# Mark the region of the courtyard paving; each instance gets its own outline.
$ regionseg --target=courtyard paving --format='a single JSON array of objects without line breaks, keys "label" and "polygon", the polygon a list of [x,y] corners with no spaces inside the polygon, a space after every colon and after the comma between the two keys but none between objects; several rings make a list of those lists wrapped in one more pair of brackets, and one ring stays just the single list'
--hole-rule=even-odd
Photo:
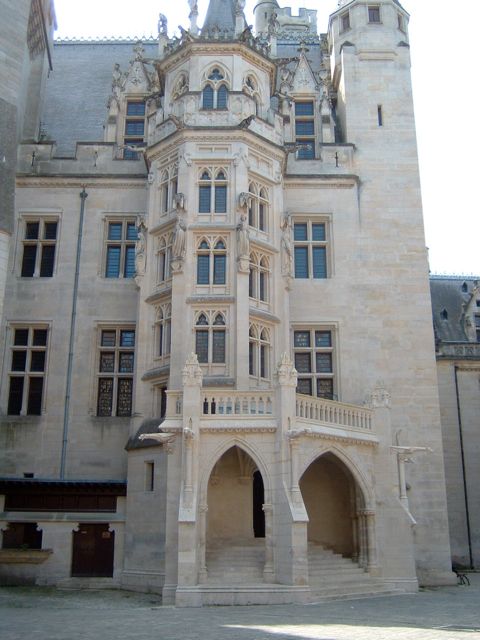
[{"label": "courtyard paving", "polygon": [[447,587],[421,590],[418,594],[332,602],[319,604],[235,607],[211,607],[199,609],[178,609],[161,605],[158,596],[121,591],[69,591],[50,588],[10,587],[0,588],[0,640],[9,640],[274,640],[435,640],[480,639],[480,574],[470,574],[471,586]]}]

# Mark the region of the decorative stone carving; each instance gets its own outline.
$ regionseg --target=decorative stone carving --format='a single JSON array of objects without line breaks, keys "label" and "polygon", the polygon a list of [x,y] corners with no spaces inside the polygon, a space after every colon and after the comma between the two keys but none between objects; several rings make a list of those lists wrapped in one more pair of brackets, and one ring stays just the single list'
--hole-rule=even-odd
[{"label": "decorative stone carving", "polygon": [[193,35],[197,35],[198,33],[197,18],[198,20],[198,5],[197,0],[188,0],[189,4],[190,11],[189,15],[190,25],[190,31]]},{"label": "decorative stone carving", "polygon": [[390,401],[391,397],[389,392],[385,388],[383,381],[378,381],[375,388],[367,399],[366,404],[368,406],[371,408],[390,408]]},{"label": "decorative stone carving", "polygon": [[292,227],[290,214],[286,212],[283,217],[281,223],[282,234],[281,241],[281,271],[283,276],[289,279],[293,277],[293,256],[291,234]]},{"label": "decorative stone carving", "polygon": [[182,193],[176,193],[174,197],[175,204],[177,211],[184,211],[185,209],[185,195]]},{"label": "decorative stone carving", "polygon": [[251,199],[251,194],[247,192],[241,192],[239,195],[238,200],[239,204],[239,208],[244,209],[248,209],[246,208],[250,205]]},{"label": "decorative stone carving", "polygon": [[240,220],[236,227],[237,231],[237,240],[238,258],[249,257],[250,245],[248,222],[245,212],[240,215]]},{"label": "decorative stone carving", "polygon": [[296,387],[298,375],[293,363],[288,354],[285,352],[281,355],[281,359],[276,372],[279,384],[282,386],[291,386]]},{"label": "decorative stone carving", "polygon": [[203,379],[203,374],[196,354],[192,352],[188,357],[185,365],[182,371],[182,378],[183,386],[199,386],[201,387]]},{"label": "decorative stone carving", "polygon": [[147,228],[143,219],[141,218],[137,225],[137,239],[135,247],[135,276],[142,276],[145,274],[146,260],[146,236]]},{"label": "decorative stone carving", "polygon": [[179,260],[183,261],[185,254],[186,246],[185,248],[186,240],[186,229],[187,229],[185,221],[179,216],[177,216],[177,220],[174,235],[172,247],[172,252],[173,260]]},{"label": "decorative stone carving", "polygon": [[164,14],[160,13],[159,15],[158,26],[158,34],[161,35],[168,36],[168,22],[167,18]]},{"label": "decorative stone carving", "polygon": [[186,73],[182,72],[178,78],[175,84],[174,88],[172,92],[172,98],[177,99],[189,90],[189,86],[188,77]]},{"label": "decorative stone carving", "polygon": [[156,441],[163,446],[168,454],[172,453],[174,449],[174,444],[176,436],[174,433],[152,433],[148,434],[141,434],[139,437],[140,440],[145,440],[150,439]]}]

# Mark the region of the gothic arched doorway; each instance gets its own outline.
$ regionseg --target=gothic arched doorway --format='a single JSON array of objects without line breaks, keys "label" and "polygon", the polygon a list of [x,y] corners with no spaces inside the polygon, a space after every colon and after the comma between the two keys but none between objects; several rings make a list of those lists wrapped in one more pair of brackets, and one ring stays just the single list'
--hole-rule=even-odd
[{"label": "gothic arched doorway", "polygon": [[206,567],[202,572],[211,583],[262,583],[265,561],[265,516],[263,511],[264,491],[262,476],[251,456],[238,446],[233,446],[222,455],[214,466],[208,483],[206,525]]}]

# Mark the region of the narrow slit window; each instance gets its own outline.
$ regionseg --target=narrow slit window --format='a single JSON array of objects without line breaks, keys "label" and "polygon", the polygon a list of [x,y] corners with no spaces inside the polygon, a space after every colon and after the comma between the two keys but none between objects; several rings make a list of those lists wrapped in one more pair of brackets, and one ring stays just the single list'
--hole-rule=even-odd
[{"label": "narrow slit window", "polygon": [[378,125],[379,127],[383,126],[383,119],[382,106],[380,105],[377,106],[377,111]]}]

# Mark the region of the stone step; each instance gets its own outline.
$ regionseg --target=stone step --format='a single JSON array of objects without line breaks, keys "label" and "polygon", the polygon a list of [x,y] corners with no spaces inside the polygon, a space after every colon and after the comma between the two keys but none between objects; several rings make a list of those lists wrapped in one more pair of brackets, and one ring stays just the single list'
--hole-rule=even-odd
[{"label": "stone step", "polygon": [[403,595],[403,592],[399,590],[385,588],[381,591],[376,591],[366,590],[359,593],[353,593],[346,590],[341,594],[332,594],[326,595],[323,593],[312,590],[310,598],[310,604],[326,602],[337,600],[354,600],[366,598],[372,598]]},{"label": "stone step", "polygon": [[391,592],[393,589],[382,584],[377,584],[366,581],[358,584],[335,585],[320,587],[315,585],[311,585],[312,594],[319,597],[328,597],[332,596],[341,597],[348,594],[352,595],[357,594],[357,595],[372,594],[383,594],[387,592]]},{"label": "stone step", "polygon": [[312,588],[317,587],[326,588],[330,585],[334,587],[336,586],[370,584],[375,584],[367,574],[363,573],[364,574],[340,575],[329,577],[318,576],[309,574],[309,582]]}]

